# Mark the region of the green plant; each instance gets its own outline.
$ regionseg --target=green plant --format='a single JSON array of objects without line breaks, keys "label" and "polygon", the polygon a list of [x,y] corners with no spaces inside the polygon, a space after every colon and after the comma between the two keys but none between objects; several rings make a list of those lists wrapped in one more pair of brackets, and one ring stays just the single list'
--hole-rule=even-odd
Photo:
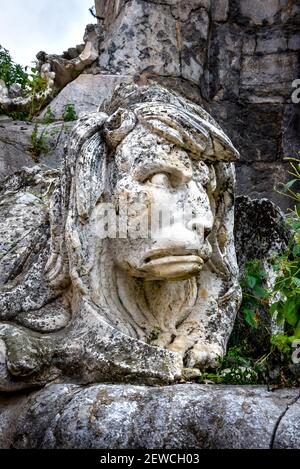
[{"label": "green plant", "polygon": [[291,345],[293,341],[300,338],[300,193],[295,186],[300,182],[300,159],[288,158],[291,166],[289,173],[294,178],[286,184],[283,184],[281,192],[291,198],[296,202],[293,210],[291,210],[287,221],[291,235],[287,250],[283,255],[277,258],[274,264],[274,268],[276,275],[274,287],[272,293],[272,304],[270,309],[270,313],[276,316],[277,323],[284,328],[283,332],[272,338],[272,344],[285,355],[291,354]]},{"label": "green plant", "polygon": [[78,118],[76,111],[73,104],[71,103],[69,103],[64,106],[63,114],[62,115],[62,119],[66,122],[77,120]]},{"label": "green plant", "polygon": [[202,383],[208,383],[210,382],[218,384],[256,384],[263,381],[262,375],[265,371],[264,357],[258,360],[253,360],[255,359],[246,356],[247,354],[248,346],[245,339],[240,346],[230,347],[225,357],[219,360],[216,371],[211,373],[205,372],[201,374],[200,381]]},{"label": "green plant", "polygon": [[31,145],[29,149],[29,151],[35,161],[38,161],[41,154],[46,153],[47,153],[49,149],[47,145],[46,140],[45,138],[47,134],[45,128],[40,134],[39,132],[38,125],[36,124],[31,135]]},{"label": "green plant", "polygon": [[56,120],[55,115],[52,110],[51,107],[52,106],[49,106],[46,111],[44,116],[43,121],[44,124],[48,124],[54,122]]},{"label": "green plant", "polygon": [[271,337],[271,344],[272,348],[279,351],[285,358],[289,358],[291,353],[291,342],[289,337],[287,336],[285,332],[281,332],[276,334]]},{"label": "green plant", "polygon": [[10,117],[14,120],[27,121],[28,119],[28,113],[23,111],[14,111],[9,113],[9,117]]},{"label": "green plant", "polygon": [[30,68],[30,72],[26,72],[28,67],[23,68],[21,65],[14,63],[8,50],[0,46],[0,79],[2,79],[8,87],[15,83],[20,84],[23,90],[23,94],[22,95],[24,98],[29,97],[29,103],[21,111],[13,112],[9,114],[13,119],[24,120],[30,120],[39,113],[45,104],[46,97],[45,92],[47,88],[47,81],[43,78],[40,75],[36,68],[32,67]]},{"label": "green plant", "polygon": [[72,70],[71,72],[71,76],[73,80],[77,78],[81,73],[81,71],[79,70]]},{"label": "green plant", "polygon": [[245,320],[251,327],[256,328],[259,326],[260,314],[260,308],[268,305],[269,292],[266,286],[266,273],[260,260],[256,259],[247,263],[246,266],[245,272],[242,276],[241,280],[241,284],[243,292],[241,310]]},{"label": "green plant", "polygon": [[28,111],[28,120],[32,120],[34,116],[36,116],[41,111],[45,104],[46,97],[44,92],[46,91],[47,87],[47,81],[40,76],[36,68],[31,68],[31,73],[29,74],[28,83],[27,95],[31,98]]},{"label": "green plant", "polygon": [[10,86],[15,83],[20,84],[24,89],[28,83],[28,75],[25,70],[21,65],[15,63],[12,59],[9,51],[0,45],[0,78],[5,82],[6,86]]}]

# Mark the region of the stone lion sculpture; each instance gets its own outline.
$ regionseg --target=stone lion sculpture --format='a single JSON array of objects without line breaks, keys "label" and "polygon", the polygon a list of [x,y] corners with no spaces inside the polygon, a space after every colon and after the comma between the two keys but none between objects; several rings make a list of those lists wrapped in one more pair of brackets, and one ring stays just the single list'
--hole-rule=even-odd
[{"label": "stone lion sculpture", "polygon": [[[56,171],[40,167],[25,169],[6,180],[1,190],[0,263],[0,389],[6,391],[42,385],[53,380],[84,383],[101,381],[120,382],[167,383],[182,379],[185,369],[214,368],[218,356],[224,355],[240,301],[240,291],[233,235],[234,213],[234,161],[239,154],[217,123],[200,107],[173,92],[158,86],[121,85],[103,112],[96,112],[80,119],[73,130],[66,151],[63,170]],[[171,215],[169,222],[152,224],[153,206]],[[119,233],[125,219],[131,230]],[[108,237],[109,224],[120,229]],[[122,211],[121,203],[126,200],[126,212]],[[147,234],[141,232],[141,226],[146,227]]]}]

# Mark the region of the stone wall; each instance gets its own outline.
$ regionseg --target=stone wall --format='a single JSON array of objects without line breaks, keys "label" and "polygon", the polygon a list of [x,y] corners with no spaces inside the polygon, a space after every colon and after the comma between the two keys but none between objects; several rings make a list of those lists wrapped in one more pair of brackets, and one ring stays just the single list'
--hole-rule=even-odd
[{"label": "stone wall", "polygon": [[[300,147],[300,133],[299,104],[291,103],[292,83],[299,76],[300,36],[298,32],[300,24],[300,4],[298,0],[156,0],[94,0],[100,29],[99,58],[71,83],[67,84],[49,105],[58,118],[65,104],[73,102],[78,115],[95,110],[108,98],[119,83],[132,81],[143,84],[155,81],[179,91],[205,107],[223,127],[242,155],[237,167],[237,188],[239,194],[246,194],[253,198],[267,197],[286,209],[290,201],[273,190],[275,185],[287,177],[288,163],[283,160],[284,155],[295,156]],[[7,123],[1,121],[0,126],[0,179],[24,165],[36,164],[25,149],[35,124],[19,124],[20,133],[14,131],[17,153],[12,153],[13,146],[7,138]],[[61,159],[61,144],[52,152],[51,164],[55,166]],[[46,163],[49,157],[40,159]]]},{"label": "stone wall", "polygon": [[104,39],[100,47],[99,61],[88,72],[132,76],[133,80],[143,83],[150,80],[158,80],[196,99],[211,112],[227,132],[241,153],[241,159],[237,166],[238,192],[253,197],[267,197],[285,207],[288,202],[272,190],[278,182],[284,180],[287,164],[282,161],[285,155],[295,156],[300,147],[299,105],[291,104],[292,82],[299,76],[300,37],[298,33],[300,22],[300,3],[296,0],[189,0],[115,0],[108,2],[104,0],[95,0],[97,16],[104,29]]}]

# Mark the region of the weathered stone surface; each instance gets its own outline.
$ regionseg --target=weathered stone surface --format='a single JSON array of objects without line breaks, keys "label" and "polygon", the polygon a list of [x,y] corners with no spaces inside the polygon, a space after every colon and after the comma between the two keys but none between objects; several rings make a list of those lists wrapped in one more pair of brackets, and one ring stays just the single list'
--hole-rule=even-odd
[{"label": "weathered stone surface", "polygon": [[[230,134],[233,141],[236,146],[242,150],[240,151],[241,157],[239,163],[250,164],[256,162],[273,162],[278,160],[281,155],[282,121],[282,107],[276,104],[270,105],[264,104],[247,106],[247,108],[240,104],[236,104],[229,102],[224,102],[220,103],[213,103],[209,106],[210,111],[221,124],[224,129]],[[250,186],[252,190],[258,190],[255,186]],[[267,172],[262,176],[267,177]]]},{"label": "weathered stone surface", "polygon": [[181,68],[180,73],[182,77],[198,84],[203,72],[203,68],[205,63],[206,57],[209,23],[209,16],[207,12],[204,8],[200,8],[195,11],[191,12],[184,23],[181,19],[181,24],[177,26],[178,30],[178,40],[180,48],[180,66]]},{"label": "weathered stone surface", "polygon": [[[290,447],[299,448],[298,425],[298,404],[294,404],[300,395],[298,390],[280,390],[272,392],[261,386],[216,386],[189,384],[157,388],[140,386],[98,385],[83,387],[70,384],[56,384],[31,395],[26,404],[18,407],[19,416],[14,421],[14,425],[4,441],[6,445],[10,442],[12,448],[62,448],[82,448],[133,449],[139,448],[150,449],[180,449],[263,448],[270,449],[275,437],[275,446],[285,442]],[[289,405],[291,409],[285,414]],[[277,424],[282,419],[278,429]]]},{"label": "weathered stone surface", "polygon": [[209,2],[192,0],[182,3],[149,2],[142,0],[136,0],[132,2],[126,2],[122,9],[119,2],[113,8],[113,1],[109,7],[98,7],[106,13],[104,23],[108,29],[101,47],[101,54],[99,60],[100,69],[110,73],[159,75],[169,77],[180,77],[185,78],[193,82],[198,83],[203,71],[203,67],[206,59],[206,48],[209,26]]},{"label": "weathered stone surface", "polygon": [[[285,221],[284,216],[280,209],[268,199],[258,199],[252,200],[248,197],[242,196],[236,197],[235,210],[235,240],[237,251],[238,262],[241,276],[245,272],[248,262],[259,260],[266,275],[264,281],[266,286],[273,286],[274,282],[274,272],[271,263],[271,259],[275,256],[279,256],[286,250],[288,242],[288,231],[285,225]],[[257,329],[251,328],[247,325],[244,319],[244,315],[242,311],[238,313],[232,336],[232,341],[236,344],[243,340],[247,340],[248,351],[256,358],[269,353],[271,336],[274,331],[274,320],[270,315],[268,305],[257,305],[256,312],[259,326]]]},{"label": "weathered stone surface", "polygon": [[[169,0],[169,4],[171,5],[171,11],[176,20],[183,23],[187,22],[193,12],[200,11],[204,9],[208,12],[210,11],[211,0],[187,0],[184,2],[179,2],[175,0]],[[163,4],[165,2],[158,0],[153,0],[157,3]],[[195,26],[197,28],[201,27],[201,23]]]},{"label": "weathered stone surface", "polygon": [[[278,30],[279,31],[273,30],[267,30],[269,31],[257,34],[256,43],[256,47],[254,52],[258,54],[264,54],[277,53],[286,51],[287,47],[287,35],[284,31]],[[280,65],[276,64],[280,69]]]},{"label": "weathered stone surface", "polygon": [[120,75],[105,75],[81,74],[80,76],[63,88],[63,89],[41,113],[40,118],[44,117],[49,106],[58,120],[63,115],[64,107],[68,104],[72,103],[78,116],[81,117],[88,113],[97,111],[98,107],[102,104],[105,99],[110,99],[116,87],[121,83],[127,83],[132,81],[132,77]]},{"label": "weathered stone surface", "polygon": [[44,144],[47,150],[42,152],[40,156],[34,157],[31,153],[33,145],[31,138],[36,124],[31,123],[7,120],[5,123],[2,119],[0,122],[0,178],[1,180],[10,175],[24,166],[30,167],[35,165],[37,161],[52,168],[58,168],[61,164],[63,153],[63,148],[73,126],[72,122],[67,123],[59,122],[47,125],[38,124],[38,136],[43,135]]},{"label": "weathered stone surface", "polygon": [[237,248],[237,257],[240,270],[244,271],[246,263],[250,260],[259,259],[264,263],[276,254],[280,254],[286,247],[288,239],[284,221],[284,216],[280,209],[268,199],[260,199],[252,200],[248,197],[244,196],[240,196],[236,198],[235,215],[235,237]]},{"label": "weathered stone surface", "polygon": [[284,106],[283,112],[282,129],[282,148],[284,156],[295,156],[298,154],[300,147],[300,106],[293,104],[289,104]]},{"label": "weathered stone surface", "polygon": [[8,121],[4,126],[1,122],[0,133],[0,169],[1,179],[2,179],[17,170],[26,165],[33,165],[34,162],[30,154],[27,152],[30,146],[30,137],[33,127],[26,124],[14,123],[8,120]]},{"label": "weathered stone surface", "polygon": [[274,23],[276,18],[276,14],[281,10],[282,4],[287,4],[289,1],[285,0],[282,2],[279,0],[265,0],[262,2],[259,0],[240,0],[239,3],[240,10],[240,14],[256,25],[261,25],[266,22],[270,24]]},{"label": "weathered stone surface", "polygon": [[204,97],[210,101],[236,100],[239,95],[239,80],[240,70],[241,52],[242,36],[238,27],[234,25],[220,24],[212,24],[211,39],[210,46],[208,50],[208,58],[204,75],[201,85],[201,90]]},{"label": "weathered stone surface", "polygon": [[213,21],[220,22],[224,22],[227,20],[229,11],[229,0],[212,0],[212,9],[211,7]]},{"label": "weathered stone surface", "polygon": [[292,91],[292,82],[297,76],[299,63],[297,54],[290,53],[284,54],[268,54],[261,56],[244,57],[241,69],[241,91],[243,99],[247,99],[251,102],[262,102],[262,98],[265,98],[263,102],[275,102],[273,101],[283,102],[283,97],[290,98]]},{"label": "weathered stone surface", "polygon": [[220,123],[225,131],[230,135],[235,146],[240,149],[241,158],[236,165],[237,181],[237,194],[248,195],[252,198],[268,198],[285,210],[291,204],[291,200],[275,191],[281,183],[285,183],[288,179],[289,164],[282,160],[282,156],[297,156],[297,152],[300,147],[300,128],[299,107],[293,104],[283,106],[279,104],[251,104],[246,107],[241,104],[236,104],[229,102],[211,103],[208,107],[211,113]]},{"label": "weathered stone surface", "polygon": [[16,431],[16,427],[18,419],[18,416],[25,404],[27,400],[27,395],[13,396],[15,397],[9,396],[0,395],[0,449],[9,449],[13,440]]},{"label": "weathered stone surface", "polygon": [[160,75],[180,76],[179,53],[176,31],[176,21],[171,13],[170,7],[140,0],[134,0],[125,4],[114,24],[113,30],[108,32],[103,41],[99,61],[100,68],[107,73],[128,74],[126,75],[139,73],[145,70]]},{"label": "weathered stone surface", "polygon": [[[140,86],[127,84],[118,88],[106,106],[106,112],[93,112],[77,122],[68,144],[61,176],[38,168],[21,172],[5,181],[2,191],[0,239],[1,243],[0,333],[5,360],[0,368],[0,388],[8,391],[22,387],[42,385],[62,375],[84,383],[112,380],[151,383],[168,383],[177,381],[186,375],[185,368],[197,369],[217,366],[217,356],[224,355],[240,299],[240,292],[233,234],[233,204],[234,170],[232,163],[239,154],[216,122],[201,107],[158,85]],[[107,203],[123,227],[116,232],[116,227],[106,219]],[[163,209],[164,217],[160,228],[160,214]]]},{"label": "weathered stone surface", "polygon": [[280,162],[268,163],[270,162],[259,162],[251,164],[244,164],[238,165],[237,172],[237,194],[249,195],[253,199],[267,198],[276,204],[284,210],[294,204],[288,197],[281,194],[276,191],[280,184],[288,182],[288,172],[290,168],[287,164],[284,165]]},{"label": "weathered stone surface", "polygon": [[[265,2],[242,0],[229,1],[225,0],[201,1],[191,0],[184,2],[152,0],[140,0],[135,4],[126,0],[106,2],[96,0],[96,8],[105,25],[106,37],[102,60],[107,64],[109,46],[114,64],[118,65],[118,73],[136,74],[142,77],[135,82],[145,84],[148,79],[163,80],[176,91],[180,79],[200,84],[201,101],[205,109],[213,109],[216,104],[220,107],[215,116],[230,134],[242,155],[242,162],[237,168],[238,184],[242,191],[256,197],[268,196],[285,208],[288,203],[273,192],[273,182],[281,172],[284,179],[285,164],[281,161],[283,155],[296,156],[296,152],[300,147],[300,131],[297,105],[291,104],[292,82],[298,75],[299,65],[298,52],[300,48],[299,35],[300,6],[296,0],[269,0]],[[151,34],[149,51],[149,56],[142,58],[140,44],[146,41],[146,34]],[[277,161],[268,167],[268,173],[263,178],[259,173],[264,166],[261,161]],[[143,21],[158,26],[153,36],[149,27],[145,34],[142,26]],[[249,175],[259,177],[259,187],[255,190],[247,179]],[[159,42],[156,34],[164,22],[164,40]],[[138,20],[133,10],[134,5],[139,5],[141,13]],[[121,44],[126,35],[126,28],[131,31],[132,38]],[[160,59],[165,53],[169,54],[163,68]],[[96,73],[101,72],[102,63],[100,57],[100,69],[92,68]],[[172,67],[167,59],[172,55]],[[158,20],[155,11],[161,13]],[[117,44],[112,44],[117,35]],[[131,58],[138,67],[132,65]],[[227,119],[221,120],[224,113]],[[172,74],[173,84],[169,81]]]},{"label": "weathered stone surface", "polygon": [[94,62],[98,58],[101,39],[102,39],[102,32],[100,26],[96,24],[88,24],[85,29],[83,49],[80,45],[79,47],[70,49],[62,55],[48,54],[42,51],[37,54],[37,67],[41,74],[41,76],[47,80],[51,79],[51,87],[55,87],[60,90],[64,87],[86,68]]},{"label": "weathered stone surface", "polygon": [[300,48],[300,38],[298,34],[291,34],[288,41],[288,49],[293,50],[299,50]]},{"label": "weathered stone surface", "polygon": [[282,417],[279,423],[276,433],[274,437],[273,449],[291,449],[300,448],[300,405],[299,400],[292,405],[288,406],[286,413]]},{"label": "weathered stone surface", "polygon": [[[184,2],[176,0],[142,0],[146,3],[150,3],[158,5],[163,5],[171,7],[171,11],[173,16],[177,19],[181,20],[186,21],[192,10],[196,10],[199,8],[205,8],[207,11],[210,8],[211,0],[187,0]],[[111,0],[108,2],[105,0],[95,0],[95,7],[98,18],[101,18],[106,29],[110,28],[113,22],[125,5],[130,0]]]},{"label": "weathered stone surface", "polygon": [[[176,78],[170,77],[150,76],[144,84],[153,84],[157,83],[170,89],[176,90],[179,94],[196,103],[205,108],[206,104],[202,97],[200,93],[199,87],[197,84],[193,83],[186,79]],[[139,84],[141,80],[136,80],[136,83]]]}]

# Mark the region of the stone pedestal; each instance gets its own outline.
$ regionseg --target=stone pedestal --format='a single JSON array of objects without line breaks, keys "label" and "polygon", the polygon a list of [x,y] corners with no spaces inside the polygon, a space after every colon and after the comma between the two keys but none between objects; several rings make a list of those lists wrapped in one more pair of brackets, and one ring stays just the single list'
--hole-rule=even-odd
[{"label": "stone pedestal", "polygon": [[0,448],[56,448],[155,449],[172,449],[271,448],[300,448],[299,390],[289,389],[269,391],[263,386],[231,386],[186,384],[163,387],[153,387],[126,385],[104,385],[80,386],[73,384],[53,384],[28,396],[0,398]]}]

